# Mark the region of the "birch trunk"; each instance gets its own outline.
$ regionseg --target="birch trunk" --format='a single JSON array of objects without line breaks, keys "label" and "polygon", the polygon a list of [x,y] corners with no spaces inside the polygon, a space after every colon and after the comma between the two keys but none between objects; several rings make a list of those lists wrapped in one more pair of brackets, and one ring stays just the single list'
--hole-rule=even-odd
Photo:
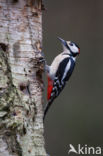
[{"label": "birch trunk", "polygon": [[44,66],[40,61],[42,57],[41,51],[42,35],[42,23],[41,0],[0,0],[0,156],[46,156],[46,152],[44,147],[43,126],[42,115],[43,117],[42,100],[43,85],[42,78],[42,74]]}]

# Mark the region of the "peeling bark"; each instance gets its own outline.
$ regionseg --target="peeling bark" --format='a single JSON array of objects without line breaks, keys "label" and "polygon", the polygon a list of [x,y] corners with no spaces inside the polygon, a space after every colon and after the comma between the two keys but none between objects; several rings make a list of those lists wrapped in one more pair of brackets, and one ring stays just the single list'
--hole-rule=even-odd
[{"label": "peeling bark", "polygon": [[44,67],[43,62],[40,61],[43,57],[41,52],[42,38],[42,25],[41,0],[0,0],[0,156],[46,156],[46,152],[44,147],[43,126],[43,122],[42,118],[43,116],[42,101],[43,85],[42,78],[42,74]]}]

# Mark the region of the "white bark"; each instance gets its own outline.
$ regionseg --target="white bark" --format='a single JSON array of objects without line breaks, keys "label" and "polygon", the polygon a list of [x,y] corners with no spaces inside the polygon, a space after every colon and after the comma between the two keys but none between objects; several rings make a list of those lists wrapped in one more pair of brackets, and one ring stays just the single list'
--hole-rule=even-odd
[{"label": "white bark", "polygon": [[42,116],[43,118],[42,99],[43,85],[42,81],[43,63],[40,63],[41,55],[42,30],[42,14],[40,9],[41,1],[39,0],[34,0],[35,2],[28,0],[0,0],[0,60],[0,156],[17,156],[21,155],[26,156],[45,156],[46,154],[44,146],[43,129],[43,125]]}]

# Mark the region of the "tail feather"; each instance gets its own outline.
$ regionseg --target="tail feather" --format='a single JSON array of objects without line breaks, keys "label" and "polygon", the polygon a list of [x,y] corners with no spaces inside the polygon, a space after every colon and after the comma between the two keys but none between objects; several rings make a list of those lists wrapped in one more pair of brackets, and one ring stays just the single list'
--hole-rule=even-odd
[{"label": "tail feather", "polygon": [[51,95],[51,97],[46,105],[44,109],[44,113],[43,120],[43,122],[49,109],[51,105],[55,99],[57,96],[58,98],[58,96],[61,92],[65,85],[65,83],[61,85],[63,86],[59,88],[59,92],[57,92],[57,88],[53,88]]},{"label": "tail feather", "polygon": [[44,111],[43,122],[49,109],[52,103],[52,101],[51,101],[47,103],[45,107]]}]

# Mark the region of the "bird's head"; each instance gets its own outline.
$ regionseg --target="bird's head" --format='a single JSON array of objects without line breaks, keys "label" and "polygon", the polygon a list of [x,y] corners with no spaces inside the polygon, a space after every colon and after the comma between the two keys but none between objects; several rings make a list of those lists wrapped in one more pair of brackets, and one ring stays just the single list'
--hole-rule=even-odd
[{"label": "bird's head", "polygon": [[65,50],[68,51],[68,52],[70,55],[75,57],[80,54],[80,50],[79,46],[75,43],[70,41],[66,41],[60,38],[58,38],[62,43],[64,50],[65,52]]}]

